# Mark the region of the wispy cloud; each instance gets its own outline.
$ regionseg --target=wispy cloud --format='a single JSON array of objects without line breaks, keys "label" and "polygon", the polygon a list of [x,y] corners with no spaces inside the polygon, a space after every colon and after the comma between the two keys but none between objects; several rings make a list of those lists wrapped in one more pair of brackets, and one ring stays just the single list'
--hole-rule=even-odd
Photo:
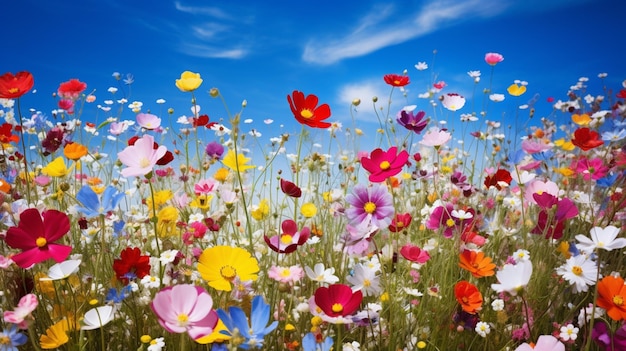
[{"label": "wispy cloud", "polygon": [[392,45],[396,45],[432,32],[456,22],[470,20],[479,17],[483,18],[497,15],[503,12],[508,6],[505,1],[477,0],[454,1],[450,0],[433,0],[411,15],[397,12],[401,10],[390,5],[385,7],[377,7],[360,19],[351,32],[338,38],[313,39],[305,46],[302,58],[305,62],[326,65],[332,64],[347,58],[362,56]]},{"label": "wispy cloud", "polygon": [[202,44],[183,43],[180,47],[180,51],[185,54],[191,56],[205,58],[218,58],[235,59],[239,59],[245,56],[249,52],[242,48],[226,48]]},{"label": "wispy cloud", "polygon": [[[382,82],[382,78],[372,78],[345,85],[339,88],[336,106],[350,106],[355,99],[360,99],[361,103],[357,106],[353,116],[357,122],[379,123],[373,104],[373,99],[375,96],[378,100],[377,106],[382,106],[381,103],[387,106],[387,99],[389,91]],[[345,116],[345,114],[336,114],[345,117],[340,119],[345,121],[350,120],[351,116]],[[385,116],[380,117],[384,119]]]},{"label": "wispy cloud", "polygon": [[176,9],[179,11],[191,14],[200,15],[208,15],[217,18],[225,19],[229,19],[232,17],[219,8],[215,7],[211,7],[205,6],[201,7],[195,6],[184,6],[180,1],[175,1],[174,4]]}]

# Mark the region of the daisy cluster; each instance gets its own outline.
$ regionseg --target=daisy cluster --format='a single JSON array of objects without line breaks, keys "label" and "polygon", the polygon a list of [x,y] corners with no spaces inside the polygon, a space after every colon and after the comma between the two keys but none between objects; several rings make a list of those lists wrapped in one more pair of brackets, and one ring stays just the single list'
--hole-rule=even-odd
[{"label": "daisy cluster", "polygon": [[[175,117],[172,108],[160,116],[144,110],[144,102],[131,100],[124,88],[133,83],[133,76],[113,75],[119,86],[107,89],[110,96],[101,102],[78,78],[61,83],[54,95],[57,105],[51,112],[22,111],[19,104],[35,83],[29,71],[0,75],[0,269],[1,295],[0,350],[220,350],[259,349],[316,351],[341,350],[626,350],[626,300],[625,267],[626,173],[626,85],[593,96],[587,90],[588,79],[583,77],[558,100],[549,97],[550,111],[537,121],[535,106],[520,104],[515,115],[528,114],[524,129],[489,119],[492,106],[521,96],[531,89],[528,81],[516,80],[503,92],[494,91],[492,83],[505,58],[499,53],[486,53],[485,62],[491,73],[486,86],[479,70],[468,71],[469,82],[478,93],[465,98],[444,81],[428,82],[426,90],[414,95],[408,88],[412,83],[409,72],[382,76],[381,85],[418,103],[393,111],[391,103],[381,109],[372,98],[380,122],[375,131],[368,131],[356,122],[362,100],[355,98],[351,104],[352,124],[331,120],[331,107],[314,95],[295,90],[284,99],[299,133],[284,132],[264,139],[252,119],[244,119],[245,100],[239,112],[218,120],[200,112],[204,99],[225,99],[216,87],[200,95],[201,74],[185,71],[174,83],[182,95],[191,96],[191,115]],[[429,69],[427,63],[419,62],[415,74]],[[92,110],[104,120],[85,119]]]}]

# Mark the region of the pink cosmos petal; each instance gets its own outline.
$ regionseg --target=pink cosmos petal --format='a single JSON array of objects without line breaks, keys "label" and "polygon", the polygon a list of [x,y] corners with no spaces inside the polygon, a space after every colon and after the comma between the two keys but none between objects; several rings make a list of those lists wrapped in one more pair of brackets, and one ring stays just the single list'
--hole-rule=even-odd
[{"label": "pink cosmos petal", "polygon": [[43,213],[43,219],[45,224],[44,229],[44,236],[48,242],[53,242],[58,240],[62,238],[70,229],[70,224],[68,216],[64,213],[56,210],[48,210]]},{"label": "pink cosmos petal", "polygon": [[55,260],[58,263],[63,261],[68,257],[72,250],[71,246],[56,244],[49,244],[47,245],[48,249],[48,252],[49,256]]}]

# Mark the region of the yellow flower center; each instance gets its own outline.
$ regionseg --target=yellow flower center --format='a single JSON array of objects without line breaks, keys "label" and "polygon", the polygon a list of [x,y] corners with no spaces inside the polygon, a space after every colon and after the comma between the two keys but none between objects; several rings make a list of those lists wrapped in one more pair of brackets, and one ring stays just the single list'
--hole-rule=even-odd
[{"label": "yellow flower center", "polygon": [[332,305],[332,311],[336,313],[339,313],[343,311],[343,305],[339,303],[336,303]]},{"label": "yellow flower center", "polygon": [[300,113],[301,117],[306,118],[304,119],[308,119],[310,118],[314,115],[312,111],[308,109],[303,109]]},{"label": "yellow flower center", "polygon": [[368,279],[364,279],[363,284],[364,287],[370,287],[371,285],[371,281]]},{"label": "yellow flower center", "polygon": [[446,220],[446,225],[449,227],[453,227],[455,225],[455,221],[452,219],[450,218]]},{"label": "yellow flower center", "polygon": [[0,337],[0,345],[10,345],[11,343],[11,341],[9,337],[4,335]]},{"label": "yellow flower center", "polygon": [[371,214],[375,211],[377,207],[376,206],[373,202],[370,201],[365,204],[363,208],[366,213]]},{"label": "yellow flower center", "polygon": [[281,272],[281,276],[284,277],[289,277],[291,275],[291,271],[287,268],[283,268]]},{"label": "yellow flower center", "polygon": [[612,300],[613,300],[613,303],[617,306],[622,306],[624,302],[623,297],[620,295],[615,295]]},{"label": "yellow flower center", "polygon": [[226,280],[231,281],[236,277],[237,273],[235,268],[229,265],[225,266],[224,266],[220,269],[220,273],[222,277]]},{"label": "yellow flower center", "polygon": [[401,81],[399,80],[395,80],[392,82],[396,85],[402,84],[401,83]]},{"label": "yellow flower center", "polygon": [[43,247],[47,245],[47,240],[45,239],[46,238],[40,237],[36,239],[36,244],[39,248]]},{"label": "yellow flower center", "polygon": [[385,161],[381,162],[379,166],[381,170],[386,170],[390,168],[390,163],[388,161]]},{"label": "yellow flower center", "polygon": [[583,271],[581,267],[579,266],[573,266],[572,269],[572,273],[573,273],[578,276],[582,275]]},{"label": "yellow flower center", "polygon": [[293,240],[292,241],[292,236],[288,234],[285,234],[281,236],[281,242],[284,244],[291,244]]},{"label": "yellow flower center", "polygon": [[19,89],[15,87],[11,88],[9,88],[9,93],[13,94],[19,92]]},{"label": "yellow flower center", "polygon": [[187,323],[189,318],[187,314],[182,313],[177,316],[178,325],[181,326],[185,326]]},{"label": "yellow flower center", "polygon": [[144,157],[140,160],[139,164],[141,168],[145,168],[149,166],[150,165],[150,161],[146,158]]}]

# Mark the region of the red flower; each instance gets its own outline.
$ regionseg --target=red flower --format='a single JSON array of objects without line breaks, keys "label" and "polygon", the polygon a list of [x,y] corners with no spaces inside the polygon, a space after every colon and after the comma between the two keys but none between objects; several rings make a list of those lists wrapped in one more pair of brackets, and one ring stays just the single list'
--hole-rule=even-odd
[{"label": "red flower", "polygon": [[406,259],[412,262],[416,262],[417,263],[422,264],[426,262],[431,258],[428,252],[418,247],[411,244],[408,244],[403,246],[400,250],[400,254]]},{"label": "red flower", "polygon": [[396,214],[388,228],[391,232],[399,232],[407,228],[410,224],[412,220],[412,216],[408,213],[405,213],[401,214]]},{"label": "red flower", "polygon": [[499,190],[506,186],[510,185],[512,178],[510,172],[504,169],[498,169],[494,175],[487,176],[484,182],[485,187],[489,189],[492,186],[496,187]]},{"label": "red flower", "polygon": [[13,135],[12,132],[13,127],[10,123],[5,123],[0,126],[0,143],[4,144],[12,142],[17,142],[19,141],[19,137],[17,135]]},{"label": "red flower", "polygon": [[209,129],[213,126],[217,124],[217,122],[210,122],[209,116],[205,114],[206,115],[201,115],[197,117],[193,117],[192,120],[192,124],[194,128],[201,127],[199,126],[204,126]]},{"label": "red flower", "polygon": [[616,95],[616,97],[626,99],[626,89],[621,89]]},{"label": "red flower", "polygon": [[87,85],[83,82],[81,82],[77,79],[72,79],[68,81],[60,84],[57,92],[60,97],[64,99],[69,99],[73,100],[77,99],[82,92],[86,89]]},{"label": "red flower", "polygon": [[32,74],[28,72],[22,71],[14,75],[11,73],[6,73],[0,77],[0,98],[13,99],[18,98],[28,92],[32,88],[34,84],[34,80]]},{"label": "red flower", "polygon": [[297,198],[301,197],[302,193],[301,189],[295,184],[293,182],[285,180],[282,177],[280,180],[280,186],[282,191],[288,196],[292,197]]},{"label": "red flower", "polygon": [[390,74],[388,74],[384,76],[384,81],[388,84],[394,87],[402,87],[407,85],[411,82],[408,76],[404,75]]},{"label": "red flower", "polygon": [[128,247],[120,252],[120,259],[114,259],[113,268],[116,274],[117,279],[126,285],[128,284],[130,279],[134,279],[136,278],[140,279],[149,274],[151,267],[149,263],[150,257],[146,255],[141,255],[141,252],[139,248],[132,248]]},{"label": "red flower", "polygon": [[359,307],[363,297],[360,290],[353,292],[349,286],[341,284],[334,284],[327,287],[321,287],[316,290],[314,294],[314,302],[328,317],[337,317],[348,316],[356,312]]},{"label": "red flower", "polygon": [[393,176],[397,175],[402,169],[407,162],[409,157],[408,151],[403,150],[398,154],[396,154],[398,148],[394,146],[385,151],[379,148],[372,151],[369,157],[361,157],[361,163],[366,170],[370,173],[369,180],[372,182],[382,182]]},{"label": "red flower", "polygon": [[470,314],[475,314],[481,309],[483,301],[482,295],[476,286],[466,281],[460,281],[454,286],[455,297],[458,302],[463,310],[464,311]]},{"label": "red flower", "polygon": [[273,236],[271,238],[264,234],[264,239],[268,246],[274,251],[280,253],[291,253],[295,251],[297,247],[303,245],[308,239],[310,235],[310,229],[305,226],[298,232],[298,227],[296,222],[290,219],[288,219],[282,222],[282,234]]},{"label": "red flower", "polygon": [[323,104],[317,107],[318,101],[318,96],[311,94],[305,97],[303,92],[293,90],[292,96],[288,95],[287,98],[292,112],[298,122],[313,128],[327,128],[331,126],[331,123],[322,121],[330,117],[331,113],[330,108],[328,104]]},{"label": "red flower", "polygon": [[574,132],[574,136],[571,141],[573,144],[577,146],[584,151],[587,151],[602,145],[604,144],[604,141],[600,139],[600,136],[598,132],[590,130],[591,129],[584,127],[586,128],[579,128]]},{"label": "red flower", "polygon": [[17,227],[13,227],[9,228],[6,234],[5,240],[8,245],[13,248],[21,249],[22,252],[11,257],[12,260],[19,266],[26,269],[34,264],[53,258],[56,262],[61,262],[66,259],[72,250],[71,246],[63,245],[54,243],[62,238],[70,229],[70,224],[68,216],[64,213],[56,210],[48,210],[40,214],[37,209],[30,208],[23,211],[20,215],[20,221]]}]

